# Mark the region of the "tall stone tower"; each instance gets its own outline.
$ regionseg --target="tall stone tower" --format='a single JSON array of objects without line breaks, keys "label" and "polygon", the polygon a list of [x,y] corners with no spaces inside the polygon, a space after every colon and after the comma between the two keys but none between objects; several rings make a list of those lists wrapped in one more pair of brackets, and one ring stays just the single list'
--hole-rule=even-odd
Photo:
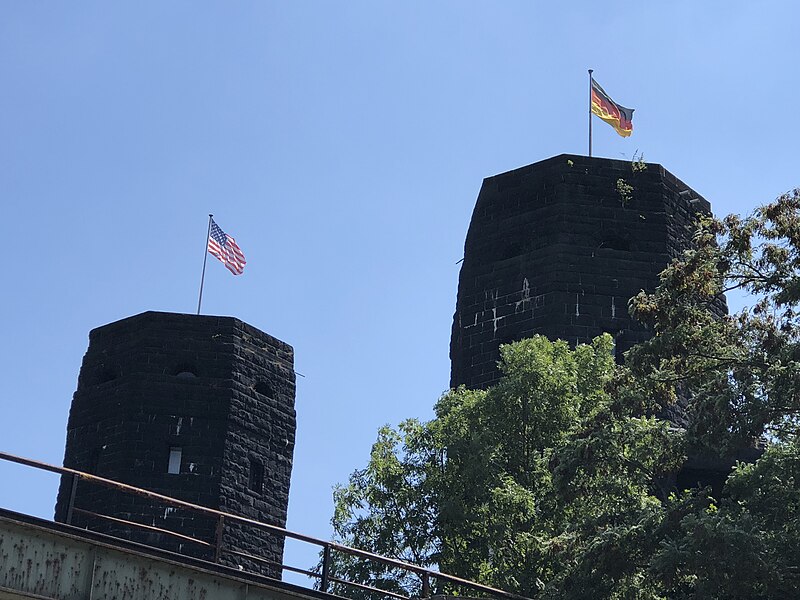
[{"label": "tall stone tower", "polygon": [[628,315],[628,300],[641,290],[654,291],[660,270],[689,246],[697,214],[710,214],[710,204],[660,165],[569,155],[561,155],[483,180],[466,239],[450,346],[452,387],[486,388],[498,379],[499,345],[540,334],[574,344],[587,342],[604,331],[614,335],[617,355],[649,337],[649,333]]},{"label": "tall stone tower", "polygon": [[[285,526],[295,435],[293,348],[236,318],[148,312],[93,329],[70,410],[64,465],[198,504],[280,526]],[[87,514],[92,513],[176,532],[204,542],[216,542],[216,520],[188,510],[168,508],[164,504],[79,481],[70,511],[71,477],[63,477],[56,506],[56,521],[67,521],[68,512],[72,524],[197,557],[211,559],[215,550],[183,539]],[[283,539],[259,529],[226,524],[222,533],[224,548],[282,563]],[[280,578],[280,568],[224,553],[221,561]]]}]

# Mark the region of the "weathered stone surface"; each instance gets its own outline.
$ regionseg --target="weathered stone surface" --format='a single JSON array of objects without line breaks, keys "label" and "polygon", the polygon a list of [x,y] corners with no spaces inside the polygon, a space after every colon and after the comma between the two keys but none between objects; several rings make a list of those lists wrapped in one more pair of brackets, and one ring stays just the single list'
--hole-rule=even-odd
[{"label": "weathered stone surface", "polygon": [[[568,341],[573,347],[607,331],[615,337],[617,355],[649,337],[649,333],[628,315],[628,300],[641,290],[654,291],[660,273],[672,259],[689,247],[696,215],[710,213],[710,204],[660,165],[647,163],[645,171],[634,172],[631,162],[563,154],[483,181],[466,238],[450,347],[452,387],[485,388],[498,380],[499,345],[539,334]],[[617,183],[621,178],[634,189],[629,199],[618,193]]]},{"label": "weathered stone surface", "polygon": [[[147,312],[92,330],[70,412],[64,465],[191,502],[285,527],[295,434],[293,348],[235,318]],[[215,520],[181,509],[167,508],[161,504],[79,482],[75,503],[77,508],[174,531],[208,542],[214,542]],[[135,529],[75,512],[71,523],[201,558],[213,557],[213,550],[161,534]],[[228,525],[224,532],[225,547],[282,563],[283,540],[257,529]],[[55,520],[65,521],[72,480],[64,477],[59,491]],[[180,474],[167,473],[170,448],[181,448]],[[280,577],[280,571],[259,563],[245,564],[249,570]],[[230,565],[245,562],[229,556],[224,558]]]}]

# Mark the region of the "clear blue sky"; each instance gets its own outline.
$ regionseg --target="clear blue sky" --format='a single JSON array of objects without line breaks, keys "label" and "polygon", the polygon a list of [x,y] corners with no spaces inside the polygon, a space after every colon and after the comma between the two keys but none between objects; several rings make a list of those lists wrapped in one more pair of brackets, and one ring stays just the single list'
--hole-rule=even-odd
[{"label": "clear blue sky", "polygon": [[[0,5],[0,194],[3,229],[0,449],[60,465],[69,406],[89,329],[146,310],[195,311],[208,212],[238,241],[249,261],[244,275],[236,278],[217,261],[209,261],[203,313],[236,316],[293,345],[296,353],[298,430],[288,527],[328,538],[332,486],[364,463],[378,426],[412,416],[426,418],[449,380],[448,344],[464,237],[482,178],[562,153],[587,152],[587,68],[617,102],[636,109],[634,135],[626,140],[596,119],[594,155],[624,159],[637,151],[663,165],[711,201],[717,213],[744,212],[800,184],[798,2],[622,2],[446,1],[250,2],[52,2],[7,0]],[[0,506],[51,518],[57,481],[0,464]]]}]

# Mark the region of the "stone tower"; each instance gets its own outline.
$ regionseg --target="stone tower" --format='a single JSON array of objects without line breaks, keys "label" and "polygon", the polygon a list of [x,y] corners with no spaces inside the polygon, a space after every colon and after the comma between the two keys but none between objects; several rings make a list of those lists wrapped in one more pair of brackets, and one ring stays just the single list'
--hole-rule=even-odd
[{"label": "stone tower", "polygon": [[630,347],[650,337],[648,332],[628,315],[628,300],[641,290],[654,291],[660,270],[689,246],[696,216],[710,213],[710,204],[660,165],[572,155],[561,155],[483,180],[466,239],[450,346],[452,387],[486,388],[498,379],[499,345],[540,334],[574,344],[587,342],[604,331],[614,335],[618,359]]},{"label": "stone tower", "polygon": [[[148,312],[93,329],[70,410],[64,465],[198,504],[279,526],[285,526],[295,435],[293,348],[236,318]],[[214,557],[214,549],[179,538],[91,515],[84,511],[177,532],[204,542],[216,542],[215,519],[79,480],[75,493],[72,512],[67,510],[72,489],[71,477],[63,477],[56,506],[56,520],[65,522],[69,511],[71,524],[205,559]],[[281,565],[284,539],[255,528],[226,524],[222,532],[224,549],[258,556]],[[222,563],[246,565],[246,569],[280,578],[280,568],[243,559],[227,552],[221,556]]]}]

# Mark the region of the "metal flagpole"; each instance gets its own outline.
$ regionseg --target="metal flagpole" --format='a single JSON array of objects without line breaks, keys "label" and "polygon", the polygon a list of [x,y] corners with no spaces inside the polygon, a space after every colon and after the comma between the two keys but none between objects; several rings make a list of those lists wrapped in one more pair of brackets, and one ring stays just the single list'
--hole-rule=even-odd
[{"label": "metal flagpole", "polygon": [[202,298],[204,282],[204,278],[206,266],[208,251],[208,242],[210,237],[210,233],[211,225],[213,214],[209,214],[208,228],[206,240],[204,250],[204,257],[203,268],[201,278],[199,297],[198,303],[197,314],[198,316],[200,314]]},{"label": "metal flagpole", "polygon": [[592,157],[592,95],[592,77],[593,69],[588,69],[589,77],[589,110],[588,114],[589,122],[589,130],[588,145],[589,149],[588,156]]}]

